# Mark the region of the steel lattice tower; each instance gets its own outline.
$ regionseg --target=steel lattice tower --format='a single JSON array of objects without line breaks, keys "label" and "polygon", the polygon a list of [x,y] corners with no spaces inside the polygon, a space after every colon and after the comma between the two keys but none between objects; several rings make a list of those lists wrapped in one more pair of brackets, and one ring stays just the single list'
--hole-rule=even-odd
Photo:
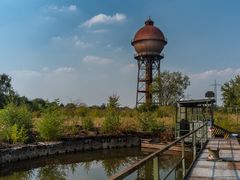
[{"label": "steel lattice tower", "polygon": [[158,83],[158,79],[160,78],[160,63],[162,58],[163,60],[163,56],[161,53],[162,50],[167,43],[163,34],[158,28],[154,26],[154,22],[150,18],[145,22],[145,26],[139,30],[136,34],[132,43],[137,53],[135,56],[136,61],[137,59],[138,67],[137,85],[136,106],[141,104],[154,105],[160,105],[160,90],[153,90],[153,83]]}]

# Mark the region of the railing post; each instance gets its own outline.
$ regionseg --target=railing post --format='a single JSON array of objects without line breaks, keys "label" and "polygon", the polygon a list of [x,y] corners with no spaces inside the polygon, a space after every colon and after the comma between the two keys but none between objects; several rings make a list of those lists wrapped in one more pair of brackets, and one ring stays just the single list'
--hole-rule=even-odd
[{"label": "railing post", "polygon": [[204,131],[204,127],[202,127],[201,132],[201,150],[203,148],[204,138],[204,133],[205,135]]},{"label": "railing post", "polygon": [[206,142],[208,139],[208,122],[205,126],[206,130]]},{"label": "railing post", "polygon": [[185,162],[185,146],[184,139],[181,140],[182,154],[182,173],[184,179],[186,173]]},{"label": "railing post", "polygon": [[194,132],[193,135],[193,162],[196,158],[196,132]]},{"label": "railing post", "polygon": [[153,170],[154,180],[159,180],[160,179],[159,176],[159,164],[158,157],[155,157],[153,160]]}]

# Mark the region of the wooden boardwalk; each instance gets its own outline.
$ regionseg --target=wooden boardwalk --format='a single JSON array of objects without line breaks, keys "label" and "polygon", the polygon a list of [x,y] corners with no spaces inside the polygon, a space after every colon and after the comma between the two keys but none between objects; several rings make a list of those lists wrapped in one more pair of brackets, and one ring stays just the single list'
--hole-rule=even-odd
[{"label": "wooden boardwalk", "polygon": [[[200,155],[198,159],[196,161],[189,175],[186,179],[191,180],[240,180],[240,147],[239,142],[235,139],[224,139],[216,138],[214,139],[209,139],[209,141],[206,147]],[[206,148],[220,149],[219,154],[221,160],[217,161],[211,161],[207,160],[208,154],[208,149]]]}]

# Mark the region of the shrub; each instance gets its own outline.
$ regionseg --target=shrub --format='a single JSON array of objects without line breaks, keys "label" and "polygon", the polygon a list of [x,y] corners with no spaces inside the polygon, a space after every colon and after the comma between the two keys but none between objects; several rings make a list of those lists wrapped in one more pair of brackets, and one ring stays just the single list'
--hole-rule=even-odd
[{"label": "shrub", "polygon": [[113,110],[109,110],[106,115],[104,120],[102,128],[103,132],[108,133],[110,133],[115,134],[119,132],[120,124],[120,118],[118,112],[117,112]]},{"label": "shrub", "polygon": [[0,113],[0,119],[4,122],[2,123],[8,126],[13,126],[15,123],[18,127],[22,127],[22,126],[28,130],[32,127],[32,117],[31,113],[28,109],[26,105],[17,106],[13,104],[8,104]]},{"label": "shrub", "polygon": [[46,140],[56,140],[60,138],[63,132],[63,126],[64,121],[62,113],[58,108],[51,108],[51,107],[47,109],[46,110],[43,115],[43,118],[36,124],[36,128],[39,134],[41,139]]},{"label": "shrub", "polygon": [[157,121],[154,116],[152,112],[143,112],[139,114],[138,118],[141,128],[143,131],[152,132],[160,132],[164,130],[164,125],[161,123],[157,122]]},{"label": "shrub", "polygon": [[156,111],[156,113],[157,117],[161,118],[168,117],[174,117],[175,115],[175,110],[173,106],[160,106]]},{"label": "shrub", "polygon": [[26,141],[28,138],[27,134],[27,130],[23,127],[17,128],[19,127],[15,124],[12,126],[8,127],[3,130],[1,134],[2,134],[3,140],[7,140],[8,142],[15,143],[19,142],[22,143],[26,142]]},{"label": "shrub", "polygon": [[93,128],[94,125],[92,117],[91,117],[88,115],[82,118],[82,125],[85,130],[91,130],[89,129]]},{"label": "shrub", "polygon": [[87,115],[88,111],[87,107],[79,107],[76,109],[76,113],[81,117],[85,117]]},{"label": "shrub", "polygon": [[110,133],[115,134],[119,132],[120,128],[120,122],[119,107],[119,96],[115,95],[109,97],[107,107],[107,113],[106,113],[102,128],[103,132],[108,133]]},{"label": "shrub", "polygon": [[28,131],[29,133],[31,126],[32,128],[32,122],[31,113],[30,113],[25,105],[17,106],[13,104],[8,104],[0,113],[0,122],[1,120],[0,127],[0,139],[6,141],[13,143],[17,143],[18,142],[23,143],[24,141],[25,143],[28,138]]}]

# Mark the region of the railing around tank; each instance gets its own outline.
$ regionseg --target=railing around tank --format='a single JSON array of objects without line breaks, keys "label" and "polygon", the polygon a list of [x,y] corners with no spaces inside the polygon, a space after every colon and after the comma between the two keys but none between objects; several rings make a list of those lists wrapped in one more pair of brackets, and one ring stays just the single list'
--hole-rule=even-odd
[{"label": "railing around tank", "polygon": [[[166,146],[162,149],[158,150],[146,157],[139,161],[122,171],[109,178],[111,180],[118,180],[123,179],[129,176],[134,172],[145,166],[149,162],[153,161],[153,179],[155,180],[159,180],[160,178],[159,171],[159,156],[168,150],[173,146],[178,145],[176,144],[181,143],[181,158],[167,174],[163,177],[161,179],[166,179],[170,176],[173,171],[177,169],[177,168],[182,162],[182,170],[181,168],[182,174],[182,178],[184,178],[188,173],[194,163],[194,162],[204,147],[208,139],[208,123],[206,122],[200,127],[184,135],[178,139]],[[187,167],[186,169],[185,144],[185,139],[191,137],[192,141],[192,154],[193,152],[192,162],[188,169]],[[201,135],[200,137],[198,136],[197,138],[197,132],[201,131]]]}]

